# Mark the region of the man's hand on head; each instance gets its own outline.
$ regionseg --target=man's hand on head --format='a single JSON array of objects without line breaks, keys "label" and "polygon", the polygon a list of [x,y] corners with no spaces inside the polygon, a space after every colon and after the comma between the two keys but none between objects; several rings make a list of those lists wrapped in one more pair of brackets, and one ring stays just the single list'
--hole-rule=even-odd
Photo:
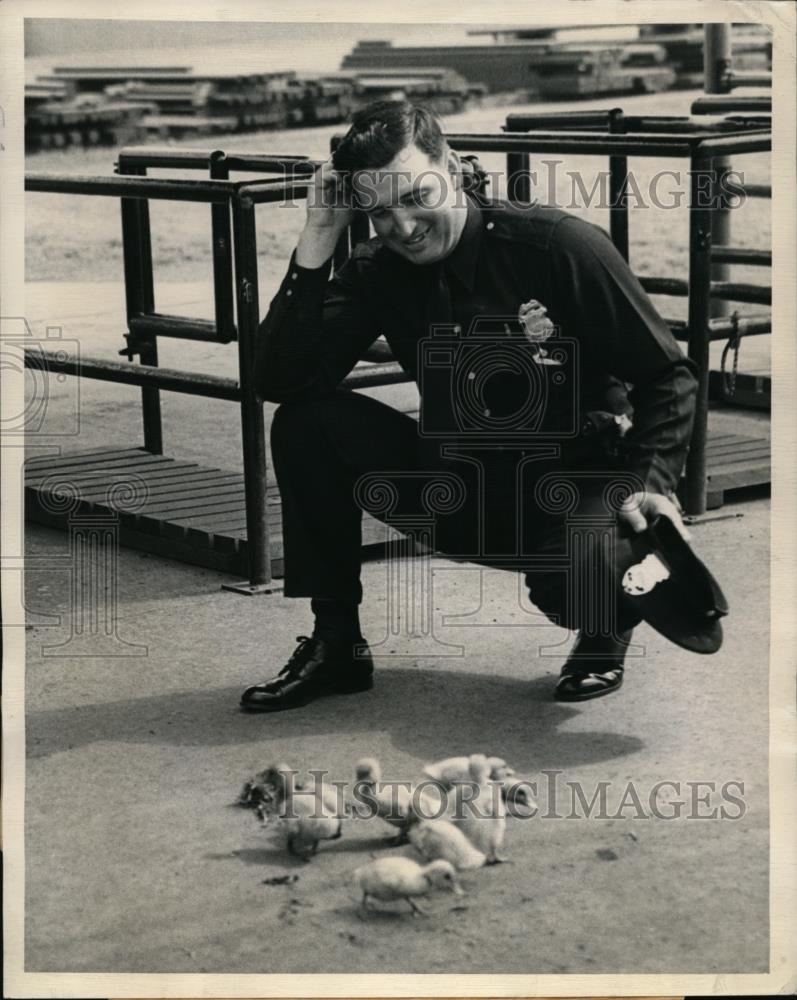
[{"label": "man's hand on head", "polygon": [[296,262],[300,267],[317,268],[323,265],[333,254],[339,238],[351,221],[353,216],[351,192],[340,173],[334,169],[331,158],[317,169],[307,196],[307,208],[305,226],[297,243]]},{"label": "man's hand on head", "polygon": [[673,500],[661,494],[644,492],[632,493],[624,502],[618,514],[621,519],[630,526],[632,530],[638,533],[646,529],[649,521],[660,515],[664,515],[670,519],[684,539],[688,541],[692,538],[683,522],[679,508]]}]

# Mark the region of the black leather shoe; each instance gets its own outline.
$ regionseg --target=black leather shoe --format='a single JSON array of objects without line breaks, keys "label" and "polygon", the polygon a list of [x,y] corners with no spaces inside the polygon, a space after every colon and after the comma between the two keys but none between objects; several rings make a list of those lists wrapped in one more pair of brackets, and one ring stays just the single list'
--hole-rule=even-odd
[{"label": "black leather shoe", "polygon": [[622,686],[624,674],[623,660],[632,635],[631,629],[617,637],[587,636],[580,634],[568,659],[561,671],[555,690],[555,699],[565,702],[583,701],[603,696],[617,690]]},{"label": "black leather shoe", "polygon": [[241,699],[241,707],[243,711],[258,712],[279,711],[299,707],[325,695],[353,693],[370,689],[373,685],[373,664],[370,652],[364,639],[351,643],[335,643],[313,637],[297,636],[299,645],[286,665],[277,676],[261,684],[246,688]]}]

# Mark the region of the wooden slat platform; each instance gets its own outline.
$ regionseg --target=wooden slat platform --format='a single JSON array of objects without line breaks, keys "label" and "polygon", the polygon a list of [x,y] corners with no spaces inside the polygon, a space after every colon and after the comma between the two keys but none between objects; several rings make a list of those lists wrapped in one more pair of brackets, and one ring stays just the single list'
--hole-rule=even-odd
[{"label": "wooden slat platform", "polygon": [[709,374],[709,398],[713,401],[725,402],[732,406],[740,406],[758,410],[771,411],[772,381],[769,366],[763,366],[758,370],[748,370],[737,375],[732,395],[727,393],[721,371],[712,370]]},{"label": "wooden slat platform", "polygon": [[769,436],[754,436],[716,433],[709,437],[707,449],[708,482],[707,495],[707,508],[711,510],[721,507],[725,501],[725,494],[737,489],[766,485],[771,482],[771,442]]},{"label": "wooden slat platform", "polygon": [[[121,543],[125,546],[245,577],[247,569],[244,475],[157,455],[138,448],[125,450],[96,450],[53,457],[29,459],[25,464],[26,517],[32,522],[65,529],[71,513],[117,514]],[[276,484],[271,484],[267,496],[273,576],[280,577],[283,572],[280,499]],[[385,540],[385,527],[367,515],[363,521],[363,545],[379,544]],[[77,506],[68,506],[64,501],[71,496],[78,497]]]},{"label": "wooden slat platform", "polygon": [[[122,450],[98,450],[28,460],[25,464],[26,517],[35,523],[66,529],[70,513],[117,514],[121,545],[245,577],[247,566],[244,481],[242,474],[152,454],[141,448]],[[710,438],[708,448],[709,480],[708,509],[721,507],[727,492],[744,487],[767,484],[770,480],[770,438],[717,433]],[[283,550],[281,528],[281,503],[276,484],[272,483],[266,496],[274,577],[283,574]],[[363,543],[367,546],[385,542],[386,531],[383,525],[366,514],[363,520]],[[63,501],[70,496],[76,497],[76,506],[71,507]]]}]

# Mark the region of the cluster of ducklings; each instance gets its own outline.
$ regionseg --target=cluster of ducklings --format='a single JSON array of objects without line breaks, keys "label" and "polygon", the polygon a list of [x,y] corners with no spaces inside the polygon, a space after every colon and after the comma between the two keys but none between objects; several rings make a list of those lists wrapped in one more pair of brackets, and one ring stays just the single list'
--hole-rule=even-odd
[{"label": "cluster of ducklings", "polygon": [[[362,894],[362,907],[367,911],[370,899],[385,902],[405,900],[416,914],[422,912],[414,898],[428,894],[434,887],[464,894],[457,874],[506,860],[502,853],[509,804],[522,809],[532,805],[529,783],[520,780],[504,760],[478,753],[469,756],[453,757],[424,766],[425,783],[417,788],[406,782],[382,782],[382,770],[376,758],[362,758],[354,767],[356,803],[368,805],[368,815],[379,817],[397,831],[389,843],[395,845],[410,843],[427,863],[422,864],[410,857],[386,857],[373,860],[356,869],[353,877]],[[316,854],[320,841],[341,838],[344,820],[354,813],[352,802],[342,803],[334,790],[318,780],[312,786],[291,780],[297,773],[284,764],[272,765],[245,783],[237,803],[255,810],[262,823],[275,826],[290,853],[307,861]]]}]

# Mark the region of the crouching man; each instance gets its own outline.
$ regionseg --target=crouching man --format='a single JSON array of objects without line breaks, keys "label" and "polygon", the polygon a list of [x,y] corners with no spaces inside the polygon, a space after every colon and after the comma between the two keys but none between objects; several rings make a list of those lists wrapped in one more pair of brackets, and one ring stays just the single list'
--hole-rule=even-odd
[{"label": "crouching man", "polygon": [[[283,504],[285,596],[309,599],[315,624],[276,676],[243,692],[242,709],[269,712],[301,706],[322,695],[370,688],[373,665],[359,624],[362,482],[371,474],[394,475],[398,499],[392,511],[417,502],[418,474],[446,474],[460,497],[436,514],[435,548],[440,552],[524,573],[531,601],[554,622],[579,633],[554,692],[560,700],[581,700],[611,693],[622,684],[625,652],[640,616],[619,586],[623,571],[632,561],[631,540],[661,514],[685,534],[672,494],[680,476],[692,424],[696,382],[693,370],[622,257],[601,229],[553,207],[512,203],[468,191],[470,174],[444,140],[439,123],[428,111],[404,102],[380,102],[361,110],[331,159],[318,170],[307,203],[306,222],[284,279],[259,332],[255,377],[262,398],[279,404],[272,427],[272,455]],[[365,395],[338,386],[380,334],[420,389],[421,421]],[[357,246],[348,261],[330,278],[332,254],[355,209],[366,212],[376,237]]]}]

